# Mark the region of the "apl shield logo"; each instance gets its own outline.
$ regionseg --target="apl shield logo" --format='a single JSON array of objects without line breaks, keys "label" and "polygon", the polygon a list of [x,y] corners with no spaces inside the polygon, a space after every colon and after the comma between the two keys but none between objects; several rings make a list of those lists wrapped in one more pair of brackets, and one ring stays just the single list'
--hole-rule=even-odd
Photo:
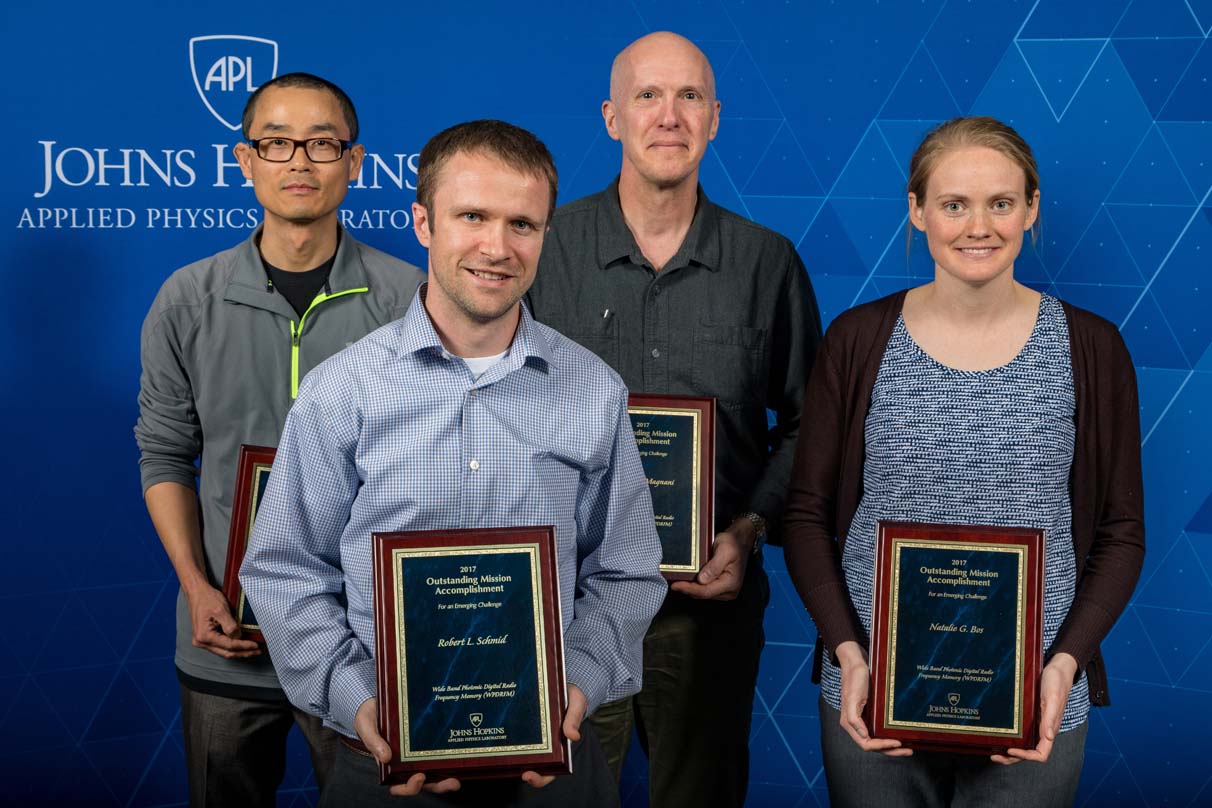
[{"label": "apl shield logo", "polygon": [[249,95],[262,84],[276,77],[278,64],[278,44],[272,40],[242,35],[210,35],[191,38],[189,42],[191,70],[196,89],[207,108],[220,122],[233,131],[241,129],[241,116]]},{"label": "apl shield logo", "polygon": [[470,714],[470,722],[472,726],[477,728],[481,726],[483,719],[482,713],[477,712]]},{"label": "apl shield logo", "polygon": [[954,707],[958,705],[960,701],[960,695],[957,693],[948,693],[948,701],[951,706]]}]

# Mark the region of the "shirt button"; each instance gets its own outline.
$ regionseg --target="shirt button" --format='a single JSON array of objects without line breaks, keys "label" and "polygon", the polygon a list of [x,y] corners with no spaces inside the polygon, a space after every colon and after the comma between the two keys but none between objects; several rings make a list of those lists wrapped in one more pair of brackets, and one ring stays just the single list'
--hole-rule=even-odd
[{"label": "shirt button", "polygon": [[661,287],[658,285],[653,287],[653,294],[658,296],[661,292]]},{"label": "shirt button", "polygon": [[476,459],[472,459],[469,463],[469,468],[473,471],[477,471],[480,467],[480,462]]},{"label": "shirt button", "polygon": [[651,351],[651,356],[654,358],[659,358],[660,356],[660,352],[658,348],[653,348]]}]

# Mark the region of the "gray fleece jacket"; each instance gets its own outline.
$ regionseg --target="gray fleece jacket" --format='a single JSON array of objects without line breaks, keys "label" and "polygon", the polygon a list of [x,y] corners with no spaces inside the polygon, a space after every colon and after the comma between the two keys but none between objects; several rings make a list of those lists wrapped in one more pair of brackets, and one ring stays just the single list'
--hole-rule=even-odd
[{"label": "gray fleece jacket", "polygon": [[[245,243],[175,271],[162,286],[143,324],[141,339],[142,372],[136,438],[139,447],[143,491],[156,483],[172,481],[198,489],[207,572],[216,588],[222,587],[239,449],[242,444],[276,446],[300,379],[316,365],[375,329],[403,315],[424,275],[419,269],[361,243],[344,231],[327,284],[301,319],[284,297],[269,286],[257,245],[260,228]],[[189,677],[241,687],[280,688],[268,655],[231,661],[192,646],[192,631],[183,593],[178,593],[176,666]]]}]

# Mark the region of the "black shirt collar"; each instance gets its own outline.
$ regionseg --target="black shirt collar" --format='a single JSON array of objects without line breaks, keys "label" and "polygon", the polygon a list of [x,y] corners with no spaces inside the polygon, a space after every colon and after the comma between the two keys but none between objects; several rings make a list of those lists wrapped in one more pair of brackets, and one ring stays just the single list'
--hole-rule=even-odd
[{"label": "black shirt collar", "polygon": [[[617,176],[610,186],[602,192],[602,204],[598,207],[597,224],[598,261],[600,268],[604,269],[625,258],[637,266],[648,265],[622,215],[618,190],[619,180]],[[682,245],[666,265],[668,269],[694,264],[718,272],[721,252],[718,209],[706,196],[700,184],[697,188],[696,213]]]}]

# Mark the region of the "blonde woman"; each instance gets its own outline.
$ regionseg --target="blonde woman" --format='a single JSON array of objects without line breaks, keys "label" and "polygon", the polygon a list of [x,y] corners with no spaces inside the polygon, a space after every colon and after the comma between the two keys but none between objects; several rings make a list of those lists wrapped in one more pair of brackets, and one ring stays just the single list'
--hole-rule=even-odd
[{"label": "blonde woman", "polygon": [[[913,155],[908,186],[909,222],[924,233],[936,268],[933,282],[849,310],[836,319],[826,335],[809,381],[787,512],[786,557],[791,576],[820,633],[815,673],[821,678],[822,749],[832,805],[1071,805],[1082,765],[1089,707],[1108,703],[1107,679],[1098,647],[1125,606],[1140,574],[1144,545],[1137,392],[1131,358],[1114,324],[1017,282],[1013,269],[1025,235],[1039,225],[1039,174],[1030,148],[1014,129],[990,117],[951,120],[929,133]],[[1040,743],[993,757],[910,751],[895,740],[871,738],[861,716],[869,690],[868,634],[870,630],[876,520],[1023,526],[1046,530]]]}]

